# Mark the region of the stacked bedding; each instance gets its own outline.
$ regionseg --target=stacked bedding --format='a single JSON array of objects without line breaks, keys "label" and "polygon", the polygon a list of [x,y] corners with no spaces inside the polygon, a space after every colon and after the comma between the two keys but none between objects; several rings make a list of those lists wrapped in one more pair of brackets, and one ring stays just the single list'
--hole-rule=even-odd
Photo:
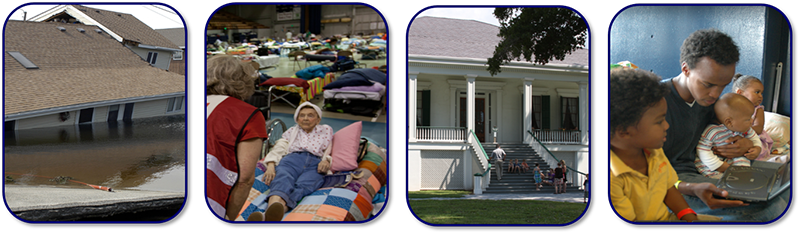
[{"label": "stacked bedding", "polygon": [[387,75],[384,73],[375,69],[369,68],[364,69],[352,69],[341,75],[336,81],[329,84],[324,87],[325,91],[324,96],[327,99],[367,100],[381,101],[385,94]]}]

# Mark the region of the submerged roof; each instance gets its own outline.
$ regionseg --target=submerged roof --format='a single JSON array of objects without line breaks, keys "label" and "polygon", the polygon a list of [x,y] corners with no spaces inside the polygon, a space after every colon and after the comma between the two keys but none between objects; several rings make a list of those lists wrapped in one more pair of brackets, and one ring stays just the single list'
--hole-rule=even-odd
[{"label": "submerged roof", "polygon": [[[5,27],[4,76],[5,101],[4,109],[6,115],[31,111],[88,103],[185,92],[185,77],[152,66],[130,50],[115,40],[95,26],[49,22],[26,22],[8,20]],[[39,68],[27,69],[7,53],[10,51],[18,51]],[[85,32],[79,32],[80,27]]]},{"label": "submerged roof", "polygon": [[[408,55],[420,55],[450,57],[462,58],[485,59],[492,57],[495,47],[499,42],[501,38],[496,35],[499,33],[499,27],[494,25],[473,20],[467,20],[424,16],[414,19],[409,29],[408,36]],[[563,61],[556,60],[550,61],[549,65],[572,65],[589,66],[589,53],[588,49],[578,49],[565,57]]]}]

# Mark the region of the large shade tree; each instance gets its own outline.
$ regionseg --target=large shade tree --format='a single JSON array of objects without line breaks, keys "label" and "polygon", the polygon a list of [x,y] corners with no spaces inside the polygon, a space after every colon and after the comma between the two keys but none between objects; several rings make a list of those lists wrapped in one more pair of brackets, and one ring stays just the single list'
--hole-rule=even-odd
[{"label": "large shade tree", "polygon": [[496,47],[492,58],[487,59],[488,72],[493,76],[501,71],[501,65],[507,64],[511,61],[525,61],[543,65],[553,60],[564,60],[565,56],[585,45],[588,34],[587,24],[583,18],[571,9],[563,8],[543,8],[520,7],[516,8],[496,8],[493,14],[499,21],[501,25],[498,35],[502,39]]}]

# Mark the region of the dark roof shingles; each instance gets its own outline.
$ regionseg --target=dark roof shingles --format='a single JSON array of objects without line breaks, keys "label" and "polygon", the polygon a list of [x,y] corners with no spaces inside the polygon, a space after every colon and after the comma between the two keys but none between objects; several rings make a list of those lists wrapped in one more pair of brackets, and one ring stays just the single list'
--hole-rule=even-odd
[{"label": "dark roof shingles", "polygon": [[[9,114],[93,102],[172,93],[185,91],[185,77],[151,66],[137,55],[105,33],[95,33],[96,26],[47,22],[35,22],[7,21],[4,35],[5,49],[4,53],[5,113]],[[40,68],[38,69],[25,69],[9,55],[7,51],[19,51]],[[56,27],[64,27],[66,31],[60,31]],[[79,32],[77,28],[85,29],[84,33]]]},{"label": "dark roof shingles", "polygon": [[[497,35],[500,27],[489,24],[473,20],[468,20],[432,17],[420,17],[414,19],[408,33],[408,54],[413,55],[443,56],[450,57],[486,59],[492,57],[494,50],[500,39]],[[588,49],[578,49],[565,57],[564,61],[554,60],[548,64],[575,65],[588,66]]]},{"label": "dark roof shingles", "polygon": [[142,44],[175,49],[179,49],[179,47],[144,23],[131,14],[122,13],[104,10],[78,5],[71,5],[93,19],[116,34],[127,40],[136,41]]}]

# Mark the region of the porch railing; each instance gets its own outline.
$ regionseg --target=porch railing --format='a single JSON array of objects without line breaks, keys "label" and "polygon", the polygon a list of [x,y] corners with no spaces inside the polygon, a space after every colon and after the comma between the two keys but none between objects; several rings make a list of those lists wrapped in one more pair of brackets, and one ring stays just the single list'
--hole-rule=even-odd
[{"label": "porch railing", "polygon": [[419,141],[451,142],[465,142],[467,139],[467,132],[466,128],[462,127],[446,127],[424,126],[418,126],[416,132],[416,139]]},{"label": "porch railing", "polygon": [[[533,132],[529,130],[528,132],[533,138],[531,145],[537,153],[543,156],[543,158],[550,168],[555,168],[560,160],[543,144],[543,142],[538,139]],[[573,184],[582,188],[587,190],[587,188],[583,186],[583,182],[587,179],[588,174],[577,170],[571,167],[567,166],[567,170],[575,172],[577,175],[575,179],[578,181],[573,181]]]},{"label": "porch railing", "polygon": [[492,167],[490,159],[478,138],[476,134],[471,130],[469,132],[469,137],[470,137],[468,141],[472,147],[474,156],[476,156],[482,167],[483,172],[474,173],[473,194],[482,194],[483,191],[485,191],[489,184],[491,176],[490,172]]},{"label": "porch railing", "polygon": [[551,130],[537,129],[532,131],[533,136],[541,142],[547,144],[581,144],[581,130]]}]

